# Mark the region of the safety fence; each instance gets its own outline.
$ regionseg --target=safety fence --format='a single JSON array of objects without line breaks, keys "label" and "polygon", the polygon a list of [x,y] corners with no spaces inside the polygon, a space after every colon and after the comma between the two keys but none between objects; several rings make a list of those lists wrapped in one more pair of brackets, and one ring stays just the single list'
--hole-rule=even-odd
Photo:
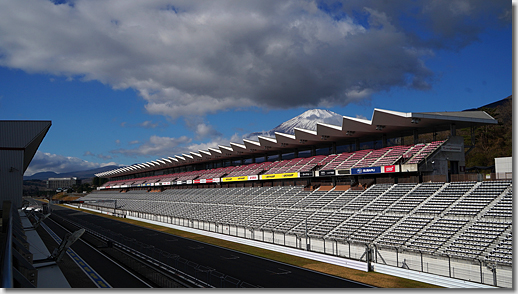
[{"label": "safety fence", "polygon": [[82,207],[95,209],[108,214],[123,217],[130,216],[170,224],[223,234],[285,246],[357,260],[386,265],[468,281],[505,288],[512,288],[512,265],[509,265],[482,260],[435,254],[403,248],[379,246],[375,244],[369,244],[351,240],[343,240],[316,238],[311,236],[288,234],[284,232],[238,226],[176,217],[168,215],[161,215],[143,212],[123,210],[89,204],[81,204]]}]

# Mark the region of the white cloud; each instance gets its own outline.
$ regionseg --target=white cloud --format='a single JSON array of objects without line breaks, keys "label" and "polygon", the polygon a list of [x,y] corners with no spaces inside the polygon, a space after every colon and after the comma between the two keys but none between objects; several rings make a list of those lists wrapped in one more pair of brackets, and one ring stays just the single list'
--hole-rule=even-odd
[{"label": "white cloud", "polygon": [[[27,0],[23,1],[0,1],[0,65],[32,72],[42,72],[87,80],[97,80],[119,89],[134,88],[147,102],[146,108],[149,113],[164,115],[173,118],[192,115],[203,115],[225,110],[250,107],[279,108],[343,105],[367,98],[373,93],[397,87],[428,89],[434,74],[422,61],[435,48],[458,49],[476,40],[488,21],[507,14],[511,7],[509,1],[465,0],[374,1],[369,0],[341,2],[341,11],[326,9],[327,1],[212,1],[157,0],[151,1],[93,1],[79,0],[57,5],[50,1]],[[400,21],[402,15],[416,20],[412,28]],[[149,121],[147,127],[154,127]]]},{"label": "white cloud", "polygon": [[178,146],[183,146],[189,143],[193,140],[185,136],[182,136],[178,138],[163,137],[152,135],[148,141],[141,143],[136,142],[135,144],[139,144],[141,145],[132,149],[126,149],[122,148],[110,151],[111,153],[116,154],[120,154],[128,157],[147,156],[169,156],[179,154],[174,151],[178,149]]},{"label": "white cloud", "polygon": [[[110,165],[119,165],[115,162],[101,163],[97,163],[86,161],[76,157],[70,157],[54,154],[42,152],[38,150],[32,160],[24,175],[26,176],[30,176],[36,173],[41,172],[52,171],[58,173],[87,170],[93,169]],[[87,151],[84,155],[93,155],[91,152]]]}]

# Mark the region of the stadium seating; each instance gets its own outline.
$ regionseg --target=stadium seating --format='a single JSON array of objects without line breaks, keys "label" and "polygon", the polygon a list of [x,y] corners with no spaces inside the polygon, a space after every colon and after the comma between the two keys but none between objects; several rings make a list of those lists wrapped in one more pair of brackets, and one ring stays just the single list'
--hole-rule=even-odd
[{"label": "stadium seating", "polygon": [[400,161],[409,164],[419,163],[436,150],[445,142],[443,141],[437,141],[427,144],[419,144],[407,146],[396,146],[386,147],[379,149],[369,149],[330,155],[320,155],[303,158],[297,158],[272,162],[253,163],[247,165],[223,167],[206,170],[200,170],[132,179],[112,181],[104,184],[102,187],[126,185],[139,185],[162,182],[183,181],[191,181],[197,179],[207,179],[227,177],[233,177],[266,174],[273,174],[321,170],[346,169],[364,167],[392,165]]},{"label": "stadium seating", "polygon": [[[402,184],[375,184],[364,190],[330,191],[305,191],[302,186],[247,187],[231,188],[183,189],[171,189],[155,193],[139,190],[122,193],[118,190],[95,191],[81,198],[86,201],[107,200],[116,200],[118,209],[156,214],[191,220],[211,222],[221,225],[229,225],[297,235],[345,241],[377,244],[383,246],[418,250],[424,252],[445,254],[467,258],[483,258],[508,264],[512,263],[512,180],[500,181]],[[100,206],[114,209],[115,201],[96,202]]]}]

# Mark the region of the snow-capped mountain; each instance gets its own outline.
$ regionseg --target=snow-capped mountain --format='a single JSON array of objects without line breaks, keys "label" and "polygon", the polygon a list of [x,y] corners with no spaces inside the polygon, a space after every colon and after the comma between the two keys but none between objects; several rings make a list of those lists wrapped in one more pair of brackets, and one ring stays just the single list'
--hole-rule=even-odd
[{"label": "snow-capped mountain", "polygon": [[267,131],[250,133],[250,134],[244,136],[245,139],[250,139],[255,140],[258,136],[271,137],[275,137],[275,132],[290,134],[294,134],[294,127],[310,130],[316,130],[316,126],[317,122],[334,125],[341,126],[343,120],[343,116],[334,112],[328,110],[318,109],[313,109],[305,112],[300,115],[293,118],[279,125],[271,130]]}]

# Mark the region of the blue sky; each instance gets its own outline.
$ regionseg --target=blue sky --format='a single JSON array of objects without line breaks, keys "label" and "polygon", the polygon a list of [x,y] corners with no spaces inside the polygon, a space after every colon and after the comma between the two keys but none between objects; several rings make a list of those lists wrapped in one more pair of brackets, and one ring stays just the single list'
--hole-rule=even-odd
[{"label": "blue sky", "polygon": [[128,165],[235,142],[240,143],[247,133],[268,130],[312,108],[327,109],[343,115],[371,118],[374,107],[405,112],[456,111],[481,106],[512,95],[512,46],[511,1],[442,0],[430,1],[238,1],[45,1],[0,1],[0,120],[52,120],[52,125],[25,175],[43,171],[63,172],[94,168],[108,164]]}]

